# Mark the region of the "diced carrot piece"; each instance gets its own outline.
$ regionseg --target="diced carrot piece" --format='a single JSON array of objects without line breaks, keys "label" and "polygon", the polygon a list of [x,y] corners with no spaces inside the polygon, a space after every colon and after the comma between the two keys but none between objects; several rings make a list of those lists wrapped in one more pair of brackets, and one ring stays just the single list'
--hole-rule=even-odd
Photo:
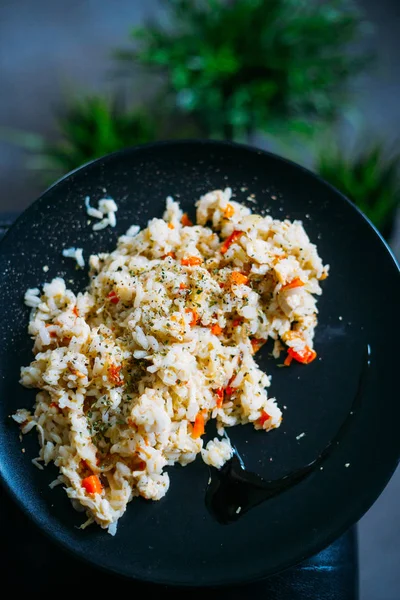
[{"label": "diced carrot piece", "polygon": [[288,350],[288,355],[297,361],[303,364],[308,364],[312,362],[316,358],[317,354],[314,350],[311,349],[307,346],[305,346],[304,349],[298,352],[289,347]]},{"label": "diced carrot piece", "polygon": [[205,430],[205,426],[204,413],[206,411],[200,411],[196,416],[195,421],[193,427],[192,437],[196,439],[200,437],[204,434]]},{"label": "diced carrot piece", "polygon": [[168,228],[172,230],[176,227],[170,222],[168,224]]},{"label": "diced carrot piece", "polygon": [[232,325],[233,327],[237,327],[241,325],[243,321],[243,318],[241,317],[238,318],[233,320]]},{"label": "diced carrot piece", "polygon": [[184,226],[192,226],[193,224],[189,217],[188,217],[187,213],[182,214],[181,223]]},{"label": "diced carrot piece", "polygon": [[214,324],[213,326],[212,324],[211,330],[212,334],[217,335],[217,336],[221,334],[223,330],[218,324]]},{"label": "diced carrot piece", "polygon": [[161,259],[166,259],[164,258],[170,257],[174,259],[176,258],[176,256],[175,252],[170,252],[166,254],[161,257]]},{"label": "diced carrot piece", "polygon": [[112,290],[107,296],[107,297],[112,303],[116,304],[119,302],[119,298],[118,296],[114,290]]},{"label": "diced carrot piece", "polygon": [[293,360],[293,356],[291,356],[288,352],[288,354],[285,359],[284,361],[284,365],[286,366],[290,366],[290,365]]},{"label": "diced carrot piece", "polygon": [[82,480],[82,486],[86,491],[87,493],[92,494],[99,494],[103,491],[103,487],[99,478],[97,475],[92,475]]},{"label": "diced carrot piece", "polygon": [[244,275],[238,271],[233,271],[231,274],[231,279],[232,283],[234,283],[238,285],[243,284],[247,284],[249,280],[247,276],[245,275]]},{"label": "diced carrot piece", "polygon": [[222,254],[225,254],[229,248],[243,233],[244,232],[235,230],[224,242],[221,247],[220,250]]},{"label": "diced carrot piece", "polygon": [[121,366],[111,365],[108,369],[108,377],[111,382],[118,386],[122,385],[123,381],[120,377]]},{"label": "diced carrot piece", "polygon": [[300,279],[298,278],[294,278],[292,281],[282,286],[282,290],[286,290],[304,286],[304,282]]},{"label": "diced carrot piece", "polygon": [[223,388],[220,388],[216,390],[216,406],[219,408],[221,408],[223,403],[224,393],[224,392]]},{"label": "diced carrot piece", "polygon": [[185,283],[181,282],[179,286],[180,291],[181,290],[188,289],[188,287]]},{"label": "diced carrot piece", "polygon": [[137,462],[134,462],[132,465],[132,471],[142,471],[146,469],[146,462],[142,460],[137,460]]},{"label": "diced carrot piece", "polygon": [[193,327],[199,322],[200,318],[196,310],[188,308],[186,308],[185,311],[186,313],[190,313],[192,314],[192,318],[190,322],[190,326]]},{"label": "diced carrot piece", "polygon": [[234,207],[230,204],[228,203],[224,211],[224,217],[228,219],[232,217],[234,213]]},{"label": "diced carrot piece", "polygon": [[231,385],[232,383],[235,379],[237,375],[237,373],[233,373],[233,374],[228,382],[228,385],[226,386],[224,391],[227,396],[228,396],[232,395],[235,391],[236,388],[232,387]]},{"label": "diced carrot piece", "polygon": [[271,418],[271,417],[264,409],[263,411],[262,409],[260,418],[258,420],[259,423],[263,426],[265,422]]},{"label": "diced carrot piece", "polygon": [[265,339],[261,339],[253,338],[249,341],[251,341],[251,343],[254,355],[258,350],[259,350],[266,341]]},{"label": "diced carrot piece", "polygon": [[203,263],[203,259],[201,257],[193,256],[189,256],[189,257],[181,259],[181,265],[186,266],[197,266]]},{"label": "diced carrot piece", "polygon": [[74,306],[74,308],[72,310],[73,314],[77,317],[79,316],[79,314],[78,310],[76,306]]}]

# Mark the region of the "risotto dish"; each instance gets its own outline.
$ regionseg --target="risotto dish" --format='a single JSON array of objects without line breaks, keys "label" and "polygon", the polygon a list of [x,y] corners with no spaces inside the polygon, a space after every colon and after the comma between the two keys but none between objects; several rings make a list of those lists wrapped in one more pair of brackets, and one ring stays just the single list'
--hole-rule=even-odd
[{"label": "risotto dish", "polygon": [[[300,221],[279,220],[251,213],[250,209],[232,200],[231,189],[209,192],[198,201],[195,225],[172,198],[168,198],[163,218],[153,218],[143,230],[134,225],[119,240],[115,251],[90,257],[90,283],[86,292],[75,295],[59,277],[39,288],[27,290],[25,301],[32,308],[28,330],[34,341],[34,361],[21,369],[21,384],[39,390],[33,412],[20,408],[13,416],[24,434],[36,427],[39,435],[40,453],[34,463],[40,468],[53,461],[61,473],[51,485],[62,484],[75,507],[87,511],[84,526],[94,521],[114,535],[117,522],[134,496],[158,501],[169,489],[168,465],[187,465],[200,455],[207,464],[220,469],[233,453],[225,428],[250,422],[262,435],[281,424],[282,414],[275,400],[266,393],[271,379],[257,366],[256,353],[269,337],[274,341],[273,354],[288,366],[293,360],[307,365],[317,357],[312,342],[317,321],[316,296],[321,293],[320,283],[328,273]],[[208,420],[215,419],[219,438],[202,443]]]}]

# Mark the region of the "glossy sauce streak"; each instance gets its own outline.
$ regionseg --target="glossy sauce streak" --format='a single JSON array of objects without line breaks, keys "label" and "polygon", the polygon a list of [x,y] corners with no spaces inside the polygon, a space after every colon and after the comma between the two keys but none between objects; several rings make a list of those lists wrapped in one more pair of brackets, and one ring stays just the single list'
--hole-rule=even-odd
[{"label": "glossy sauce streak", "polygon": [[245,513],[253,507],[281,493],[300,482],[321,466],[344,435],[354,415],[360,406],[370,366],[371,352],[370,346],[367,345],[356,392],[350,411],[348,415],[335,436],[317,458],[307,465],[276,480],[266,480],[254,473],[247,471],[235,447],[233,457],[219,470],[211,468],[210,480],[206,493],[205,502],[210,513],[222,524],[226,524],[236,521]]}]

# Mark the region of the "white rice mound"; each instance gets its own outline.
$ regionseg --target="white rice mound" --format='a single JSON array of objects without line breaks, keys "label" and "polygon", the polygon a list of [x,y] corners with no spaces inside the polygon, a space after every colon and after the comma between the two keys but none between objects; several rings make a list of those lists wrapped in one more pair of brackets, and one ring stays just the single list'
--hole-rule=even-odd
[{"label": "white rice mound", "polygon": [[[327,276],[328,267],[322,264],[315,245],[310,242],[300,221],[277,220],[252,214],[249,209],[231,199],[230,188],[207,193],[197,204],[197,225],[191,225],[173,198],[168,198],[164,219],[152,219],[144,231],[133,225],[112,253],[90,256],[90,285],[86,292],[75,295],[60,277],[26,293],[25,300],[32,309],[28,330],[34,341],[34,362],[21,370],[21,383],[28,388],[39,388],[33,414],[22,408],[14,416],[24,434],[37,427],[41,452],[35,464],[54,462],[60,471],[59,479],[74,504],[85,508],[88,519],[84,525],[94,521],[114,535],[117,522],[134,496],[155,500],[162,498],[170,487],[166,467],[178,463],[188,465],[199,453],[207,464],[220,468],[233,454],[228,438],[215,439],[203,447],[202,424],[215,418],[220,436],[226,427],[248,423],[266,431],[278,427],[283,416],[274,399],[266,394],[271,379],[257,367],[253,354],[269,337],[276,341],[274,354],[278,357],[282,341],[296,352],[312,347],[317,312],[315,295],[322,294],[319,282]],[[99,493],[90,492],[81,482],[94,474],[102,485]],[[284,288],[298,277],[302,286]]]}]

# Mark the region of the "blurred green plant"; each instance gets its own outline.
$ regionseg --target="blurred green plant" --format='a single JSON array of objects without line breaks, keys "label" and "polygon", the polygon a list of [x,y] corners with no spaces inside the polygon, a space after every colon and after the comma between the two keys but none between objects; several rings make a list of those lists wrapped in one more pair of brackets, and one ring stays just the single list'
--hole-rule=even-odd
[{"label": "blurred green plant", "polygon": [[386,237],[390,236],[396,212],[400,204],[400,155],[388,151],[381,142],[367,145],[359,143],[358,146],[364,150],[357,153],[345,154],[337,142],[326,144],[317,157],[316,164],[316,171],[328,182],[338,189],[358,206],[382,233]]},{"label": "blurred green plant", "polygon": [[120,60],[158,69],[167,76],[166,84],[167,92],[174,97],[177,107],[194,117],[203,135],[242,140],[258,130],[277,132],[288,129],[308,134],[321,123],[333,120],[341,110],[346,99],[348,82],[366,66],[370,58],[363,52],[348,51],[351,45],[361,37],[366,26],[349,0],[332,0],[324,3],[317,0],[166,0],[169,21],[167,26],[154,21],[132,31],[135,49],[115,53]]},{"label": "blurred green plant", "polygon": [[92,96],[81,99],[74,99],[56,118],[59,139],[53,143],[39,135],[17,131],[1,131],[1,137],[27,149],[32,155],[27,163],[29,167],[40,172],[46,184],[50,183],[60,176],[94,159],[126,147],[153,141],[158,137],[156,123],[151,114],[143,109],[127,110],[116,100],[110,101],[100,96]]},{"label": "blurred green plant", "polygon": [[154,121],[142,110],[123,110],[115,100],[110,102],[102,97],[92,96],[79,100],[75,100],[57,120],[60,139],[53,143],[45,142],[40,154],[36,159],[37,165],[44,170],[62,174],[70,171],[89,161],[128,146],[145,143],[156,139],[156,129]]},{"label": "blurred green plant", "polygon": [[116,99],[110,101],[104,96],[91,96],[69,100],[64,108],[59,110],[55,117],[57,128],[57,141],[52,142],[40,135],[30,132],[0,128],[0,139],[26,149],[30,154],[27,163],[27,167],[39,173],[43,183],[48,185],[61,176],[92,160],[124,148],[151,142],[161,139],[165,139],[198,137],[199,131],[191,118],[184,118],[172,109],[165,106],[157,98],[145,107],[128,110]]}]

